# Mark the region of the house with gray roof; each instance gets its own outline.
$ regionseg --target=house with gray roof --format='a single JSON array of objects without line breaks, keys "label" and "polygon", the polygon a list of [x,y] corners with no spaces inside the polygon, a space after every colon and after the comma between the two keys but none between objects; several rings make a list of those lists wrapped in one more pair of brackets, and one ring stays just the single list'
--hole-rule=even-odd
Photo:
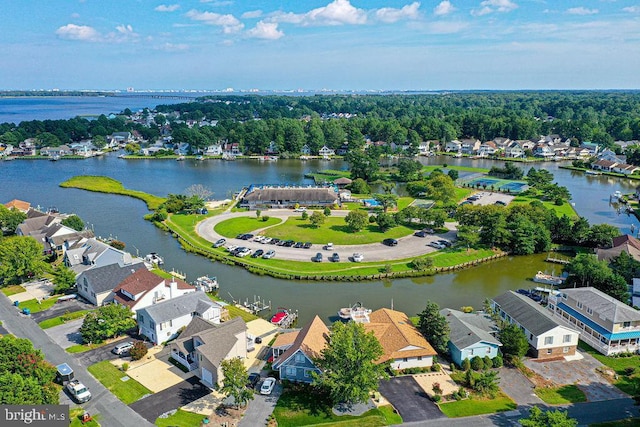
[{"label": "house with gray roof", "polygon": [[77,294],[91,303],[98,306],[112,302],[114,298],[114,288],[126,278],[140,269],[146,268],[143,262],[141,261],[133,264],[122,265],[115,263],[99,267],[88,269],[79,274],[76,280]]},{"label": "house with gray roof", "polygon": [[68,267],[78,274],[89,269],[116,263],[122,266],[128,265],[142,261],[142,259],[131,255],[130,253],[117,249],[101,241],[94,238],[90,238],[78,242],[66,250],[63,261]]},{"label": "house with gray roof", "polygon": [[266,185],[262,186],[258,185],[251,185],[243,197],[240,203],[240,207],[245,207],[251,210],[269,208],[292,208],[297,205],[304,206],[311,206],[320,207],[340,205],[340,200],[337,188],[333,186],[326,187],[318,186],[308,186],[304,187],[292,186]]},{"label": "house with gray roof", "polygon": [[483,358],[487,356],[492,359],[499,354],[499,349],[502,345],[499,340],[495,337],[498,331],[496,324],[489,316],[483,313],[466,313],[456,310],[445,308],[439,312],[446,318],[450,328],[450,333],[448,346],[452,360],[460,367],[465,359],[471,359],[477,356]]},{"label": "house with gray roof", "polygon": [[136,312],[139,334],[145,336],[156,345],[169,341],[177,336],[180,330],[188,325],[194,317],[199,317],[210,322],[219,324],[225,316],[227,311],[221,303],[212,301],[203,291],[197,291],[173,298],[141,309]]},{"label": "house with gray roof", "polygon": [[630,352],[636,352],[640,350],[640,311],[639,311],[593,287],[582,287],[584,288],[563,289],[559,295],[550,295],[547,310],[557,320],[570,327],[577,329],[580,333],[580,339],[605,355]]},{"label": "house with gray roof", "polygon": [[245,359],[247,355],[247,326],[243,319],[238,317],[222,323],[215,323],[197,316],[195,316],[176,340],[169,345],[172,357],[190,371],[194,372],[201,382],[208,387],[213,388],[225,378],[221,368],[222,361],[237,358]]},{"label": "house with gray roof", "polygon": [[509,291],[494,298],[491,303],[493,309],[503,321],[519,326],[523,331],[529,343],[532,357],[540,359],[559,358],[574,355],[577,347],[579,334],[576,330],[559,322],[543,307],[526,296],[512,291]]}]

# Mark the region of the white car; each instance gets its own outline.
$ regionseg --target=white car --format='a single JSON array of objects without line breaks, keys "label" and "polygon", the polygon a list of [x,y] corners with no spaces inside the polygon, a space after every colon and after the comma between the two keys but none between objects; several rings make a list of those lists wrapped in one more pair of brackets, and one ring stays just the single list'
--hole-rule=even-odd
[{"label": "white car", "polygon": [[354,253],[353,256],[353,261],[356,262],[362,262],[364,258],[363,254],[359,253]]},{"label": "white car", "polygon": [[238,248],[238,246],[236,245],[230,245],[226,247],[226,248],[228,252],[232,252],[234,250]]},{"label": "white car", "polygon": [[301,207],[294,209],[294,212],[304,212],[308,209],[305,207]]},{"label": "white car", "polygon": [[255,242],[261,243],[263,242],[265,237],[260,235],[256,236],[253,240]]},{"label": "white car", "polygon": [[266,244],[270,243],[272,240],[272,238],[270,237],[264,237],[261,242],[261,243]]},{"label": "white car", "polygon": [[276,383],[276,379],[272,377],[267,377],[263,382],[260,389],[260,394],[265,395],[270,395],[272,392],[274,388]]},{"label": "white car", "polygon": [[276,253],[274,250],[268,250],[267,253],[266,251],[262,257],[264,259],[269,259],[274,257]]},{"label": "white car", "polygon": [[236,256],[240,257],[244,257],[252,253],[251,249],[247,248],[244,248],[236,253]]},{"label": "white car", "polygon": [[427,245],[430,246],[436,249],[444,249],[445,247],[446,246],[442,244],[437,242],[432,242]]}]

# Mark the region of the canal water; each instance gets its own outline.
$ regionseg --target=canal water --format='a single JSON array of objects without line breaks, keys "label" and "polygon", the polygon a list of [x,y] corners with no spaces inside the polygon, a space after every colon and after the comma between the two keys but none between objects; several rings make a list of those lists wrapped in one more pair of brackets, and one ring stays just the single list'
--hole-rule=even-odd
[{"label": "canal water", "polygon": [[[259,296],[275,307],[285,307],[299,311],[302,324],[317,314],[326,321],[333,320],[339,307],[359,302],[370,308],[392,307],[414,316],[423,309],[427,300],[435,301],[442,307],[459,308],[466,305],[481,308],[483,300],[497,295],[507,290],[533,286],[530,280],[538,270],[561,273],[560,266],[544,263],[545,254],[522,257],[508,257],[470,269],[429,277],[353,283],[288,281],[250,274],[241,268],[229,266],[184,252],[175,239],[142,219],[147,212],[145,203],[135,199],[59,187],[59,183],[75,175],[105,175],[121,181],[126,187],[163,196],[170,193],[182,193],[192,184],[201,184],[213,191],[215,199],[229,198],[242,187],[252,183],[274,183],[311,184],[310,180],[304,178],[305,173],[329,168],[342,170],[346,166],[341,160],[323,161],[279,160],[275,162],[261,162],[253,160],[224,161],[124,160],[111,153],[103,157],[77,161],[67,160],[55,162],[30,160],[0,162],[0,203],[16,198],[26,200],[43,208],[56,207],[62,212],[78,213],[98,236],[118,238],[127,244],[127,250],[142,255],[154,251],[165,258],[165,268],[183,272],[189,281],[204,274],[217,276],[221,286],[219,295],[230,300],[251,300]],[[555,175],[556,181],[570,189],[577,212],[593,223],[611,223],[627,234],[632,225],[638,230],[640,225],[634,216],[620,215],[609,205],[609,195],[618,190],[624,193],[634,191],[634,182],[598,176],[587,176],[559,168],[557,163],[543,165]],[[424,163],[473,166],[489,168],[496,163],[488,160],[437,158],[421,159]]]}]

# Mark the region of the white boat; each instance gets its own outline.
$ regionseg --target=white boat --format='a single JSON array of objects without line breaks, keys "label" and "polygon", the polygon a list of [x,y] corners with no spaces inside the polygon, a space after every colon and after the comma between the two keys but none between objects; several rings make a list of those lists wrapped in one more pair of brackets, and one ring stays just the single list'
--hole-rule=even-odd
[{"label": "white boat", "polygon": [[351,307],[343,307],[338,311],[338,315],[341,319],[345,320],[349,320],[353,321],[357,323],[369,323],[369,315],[373,310],[363,307],[361,303],[358,302]]},{"label": "white boat", "polygon": [[538,273],[534,276],[533,281],[537,283],[540,283],[552,285],[559,285],[563,283],[565,279],[563,277],[555,276],[538,271]]},{"label": "white boat", "polygon": [[617,201],[618,201],[623,197],[621,192],[620,191],[616,191],[610,196],[612,201],[616,202]]},{"label": "white boat", "polygon": [[164,260],[156,253],[155,252],[151,252],[145,256],[144,261],[152,265],[162,265],[164,264]]},{"label": "white boat", "polygon": [[212,292],[219,289],[219,285],[215,276],[201,276],[194,281],[193,284],[196,288],[196,289],[201,290],[205,292]]},{"label": "white boat", "polygon": [[183,155],[181,155],[176,158],[177,161],[181,161],[185,160],[186,157]]},{"label": "white boat", "polygon": [[601,172],[593,170],[586,170],[585,173],[587,175],[601,175]]}]

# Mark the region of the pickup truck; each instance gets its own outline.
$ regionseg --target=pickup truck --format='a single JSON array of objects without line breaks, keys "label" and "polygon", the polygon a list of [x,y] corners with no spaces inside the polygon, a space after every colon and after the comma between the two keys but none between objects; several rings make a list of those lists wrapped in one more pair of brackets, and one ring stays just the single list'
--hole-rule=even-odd
[{"label": "pickup truck", "polygon": [[82,384],[79,380],[73,380],[67,383],[66,388],[69,393],[76,402],[80,404],[89,401],[92,397],[90,392],[87,387]]}]

